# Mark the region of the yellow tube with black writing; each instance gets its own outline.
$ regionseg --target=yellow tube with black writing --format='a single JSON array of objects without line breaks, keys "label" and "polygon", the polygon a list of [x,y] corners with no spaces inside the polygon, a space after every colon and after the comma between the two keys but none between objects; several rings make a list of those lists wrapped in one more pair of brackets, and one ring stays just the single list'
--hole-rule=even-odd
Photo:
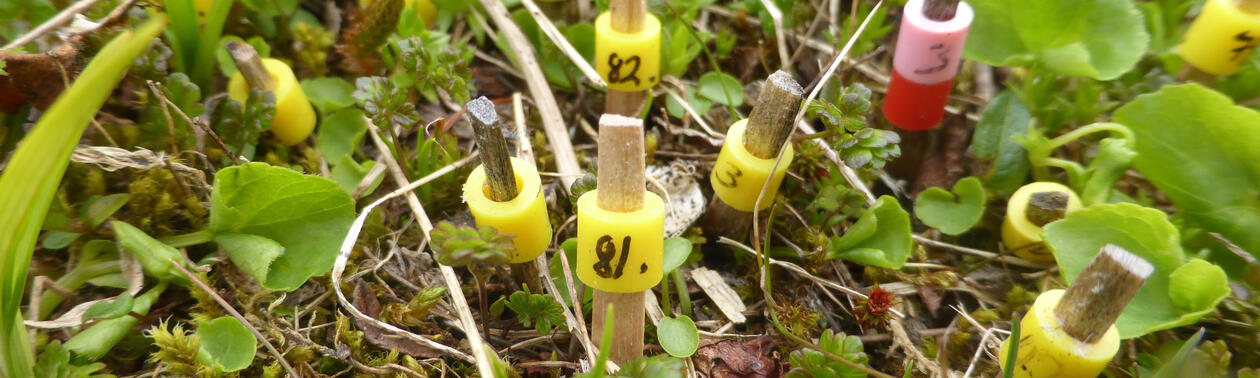
[{"label": "yellow tube with black writing", "polygon": [[1109,328],[1099,340],[1093,343],[1087,343],[1077,340],[1063,331],[1062,327],[1054,313],[1054,309],[1064,294],[1065,290],[1057,289],[1044,292],[1036,300],[1031,310],[1021,319],[1016,362],[1013,367],[1005,365],[1011,340],[1007,340],[1002,344],[998,358],[1001,362],[1003,371],[1014,369],[1013,377],[1026,378],[1091,378],[1099,376],[1117,353],[1120,343],[1118,331],[1114,325]]},{"label": "yellow tube with black writing", "polygon": [[1256,46],[1260,46],[1260,15],[1241,10],[1232,0],[1208,0],[1204,5],[1202,11],[1186,32],[1183,42],[1179,47],[1180,56],[1189,64],[1199,70],[1213,75],[1222,76],[1231,75],[1238,72]]},{"label": "yellow tube with black writing", "polygon": [[635,293],[650,289],[659,283],[663,275],[664,203],[660,197],[651,192],[644,193],[643,206],[638,210],[630,212],[609,211],[599,207],[597,197],[598,190],[592,190],[582,195],[577,201],[577,249],[576,268],[578,276],[583,283],[600,291],[618,293]]},{"label": "yellow tube with black writing", "polygon": [[[717,197],[730,207],[743,212],[752,212],[756,209],[764,209],[773,204],[779,187],[794,157],[794,151],[791,143],[787,145],[782,161],[775,167],[776,159],[762,159],[751,154],[743,144],[747,123],[747,119],[736,122],[729,128],[726,139],[710,177],[711,185]],[[770,182],[761,205],[757,207],[757,200],[768,177]]]},{"label": "yellow tube with black writing", "polygon": [[608,84],[608,89],[624,92],[634,92],[643,91],[656,85],[660,80],[660,54],[661,24],[654,15],[648,14],[644,20],[644,27],[640,31],[632,33],[624,33],[614,30],[611,24],[611,12],[605,12],[596,18],[595,27],[596,32],[595,49],[595,69]]}]

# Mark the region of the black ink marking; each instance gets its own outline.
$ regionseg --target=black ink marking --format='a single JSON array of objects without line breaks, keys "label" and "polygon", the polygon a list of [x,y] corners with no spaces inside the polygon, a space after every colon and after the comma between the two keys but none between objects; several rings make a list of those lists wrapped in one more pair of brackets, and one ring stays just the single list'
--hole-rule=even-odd
[{"label": "black ink marking", "polygon": [[[638,56],[633,56],[627,59],[620,59],[616,53],[612,53],[609,57],[608,62],[610,69],[607,80],[611,83],[621,83],[633,81],[634,85],[640,85],[640,80],[636,75],[641,63],[641,58]],[[621,74],[621,69],[623,65],[628,63],[633,64],[633,68],[631,68],[629,73],[623,77]]]},{"label": "black ink marking", "polygon": [[1260,41],[1256,41],[1255,37],[1248,35],[1248,31],[1244,30],[1235,36],[1234,39],[1242,43],[1239,47],[1232,49],[1233,55],[1230,61],[1240,61],[1248,55],[1252,49],[1260,45]]},{"label": "black ink marking", "polygon": [[929,49],[933,51],[940,50],[937,54],[937,56],[940,60],[940,64],[935,66],[914,70],[913,72],[917,74],[932,74],[944,70],[949,64],[949,56],[952,46],[949,46],[942,43],[938,43],[931,46]]},{"label": "black ink marking", "polygon": [[612,274],[611,260],[616,255],[616,248],[612,241],[612,237],[608,235],[604,235],[596,241],[595,251],[598,261],[593,265],[593,269],[598,276],[605,278],[611,278]]},{"label": "black ink marking", "polygon": [[[717,178],[718,183],[723,186],[730,188],[734,188],[738,185],[737,178],[742,176],[742,170],[732,165],[729,169],[718,173]],[[725,174],[726,176],[724,181],[722,175]]]},{"label": "black ink marking", "polygon": [[646,272],[648,268],[648,265],[645,263],[643,263],[640,268],[640,274],[642,274]]},{"label": "black ink marking", "polygon": [[628,236],[623,238],[622,252],[615,270],[612,265],[612,260],[617,254],[617,249],[611,235],[605,235],[596,240],[595,252],[598,260],[592,267],[596,274],[601,277],[606,278],[616,279],[621,277],[628,258],[628,254],[632,237]]}]

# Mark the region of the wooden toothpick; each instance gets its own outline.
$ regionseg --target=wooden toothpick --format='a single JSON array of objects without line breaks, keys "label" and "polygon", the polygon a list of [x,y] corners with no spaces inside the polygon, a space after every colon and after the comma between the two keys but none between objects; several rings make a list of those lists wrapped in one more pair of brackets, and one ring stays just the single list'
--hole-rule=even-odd
[{"label": "wooden toothpick", "polygon": [[1084,270],[1067,290],[1054,309],[1054,313],[1062,326],[1064,332],[1076,339],[1088,343],[1096,342],[1107,332],[1155,269],[1149,262],[1117,246],[1109,244],[1102,248],[1100,253]]},{"label": "wooden toothpick", "polygon": [[503,135],[499,117],[492,101],[483,96],[466,103],[465,109],[473,123],[476,139],[476,143],[480,151],[480,156],[487,178],[485,185],[489,192],[489,198],[495,201],[502,202],[511,200],[518,195],[515,176],[509,157],[506,141]]},{"label": "wooden toothpick", "polygon": [[276,84],[272,76],[266,71],[256,50],[248,44],[237,41],[232,41],[227,44],[226,49],[233,60],[237,68],[251,89],[261,89],[269,92],[274,91]]},{"label": "wooden toothpick", "polygon": [[1040,227],[1052,222],[1063,218],[1066,214],[1070,197],[1067,193],[1055,191],[1047,191],[1045,192],[1038,192],[1031,195],[1025,209],[1025,217],[1033,224]]},{"label": "wooden toothpick", "polygon": [[[600,127],[598,146],[597,205],[605,211],[631,212],[643,208],[646,177],[645,173],[643,124],[641,119],[605,113],[599,121]],[[592,339],[600,340],[605,330],[603,322],[597,320],[604,319],[607,306],[612,303],[617,326],[613,334],[612,344],[608,347],[612,361],[622,366],[642,356],[644,319],[644,292],[614,293],[595,290],[593,296]]]},{"label": "wooden toothpick", "polygon": [[923,11],[925,16],[931,20],[940,21],[948,21],[954,18],[959,0],[926,0]]}]

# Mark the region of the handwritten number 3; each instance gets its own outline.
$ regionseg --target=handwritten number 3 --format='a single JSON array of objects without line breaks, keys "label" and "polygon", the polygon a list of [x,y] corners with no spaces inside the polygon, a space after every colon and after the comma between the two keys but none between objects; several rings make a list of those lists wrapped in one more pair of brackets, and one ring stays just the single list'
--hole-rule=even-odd
[{"label": "handwritten number 3", "polygon": [[[627,59],[620,59],[616,53],[612,53],[609,57],[608,62],[610,69],[608,76],[608,81],[612,83],[622,83],[632,81],[637,86],[641,83],[637,76],[637,72],[641,64],[641,60],[639,56],[633,56]],[[622,78],[621,71],[621,67],[625,64],[633,64],[633,67],[627,75]]]},{"label": "handwritten number 3", "polygon": [[612,266],[612,260],[617,254],[616,246],[612,237],[608,235],[604,235],[598,239],[595,247],[595,251],[598,261],[592,266],[598,276],[605,278],[618,279],[623,275],[623,270],[627,262],[628,252],[630,248],[631,236],[624,237],[622,243],[622,252],[615,270]]}]

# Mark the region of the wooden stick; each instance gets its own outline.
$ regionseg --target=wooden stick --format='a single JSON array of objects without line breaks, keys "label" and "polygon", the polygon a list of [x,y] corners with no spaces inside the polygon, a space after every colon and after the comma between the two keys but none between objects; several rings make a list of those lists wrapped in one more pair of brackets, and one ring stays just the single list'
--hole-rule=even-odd
[{"label": "wooden stick", "polygon": [[[503,134],[499,116],[492,101],[483,96],[466,103],[465,108],[472,122],[481,159],[487,178],[485,186],[488,191],[488,199],[499,202],[511,201],[520,194],[516,182],[516,177],[510,161],[506,140]],[[511,277],[519,285],[524,285],[530,293],[541,294],[543,289],[537,267],[530,261],[528,262],[510,264]]]},{"label": "wooden stick", "polygon": [[1030,197],[1025,210],[1025,217],[1032,223],[1040,227],[1056,220],[1062,219],[1065,216],[1070,196],[1066,193],[1056,191],[1034,192]]},{"label": "wooden stick", "polygon": [[480,150],[480,156],[487,178],[485,185],[489,192],[489,199],[499,202],[510,201],[519,194],[513,169],[509,157],[506,141],[503,135],[498,115],[494,105],[487,97],[483,96],[466,103],[465,108],[474,127],[477,145]]},{"label": "wooden stick", "polygon": [[276,84],[274,79],[265,69],[258,54],[252,46],[238,41],[232,41],[227,44],[226,49],[234,61],[237,68],[242,74],[251,89],[261,89],[269,92],[274,91]]},{"label": "wooden stick", "polygon": [[1068,289],[1055,307],[1054,312],[1063,328],[1064,332],[1080,341],[1091,343],[1100,339],[1119,317],[1121,313],[1153,272],[1154,268],[1149,262],[1117,246],[1109,244],[1102,248],[1100,253],[1085,269]]},{"label": "wooden stick", "polygon": [[[646,0],[611,0],[610,5],[611,18],[610,23],[613,30],[624,33],[634,33],[639,31],[643,28],[647,14]],[[622,115],[632,117],[638,117],[646,100],[647,91],[623,92],[610,89],[606,92],[605,105],[605,113]]]},{"label": "wooden stick", "polygon": [[646,182],[645,169],[643,122],[638,118],[609,114],[605,114],[599,119],[600,130],[598,144],[598,153],[597,198],[599,207],[606,210],[622,212],[632,212],[642,208]]},{"label": "wooden stick", "polygon": [[1249,13],[1256,14],[1260,14],[1260,0],[1239,0],[1237,4],[1240,10]]},{"label": "wooden stick", "polygon": [[[750,115],[742,141],[727,141],[727,143],[742,143],[752,155],[765,159],[773,159],[777,157],[784,144],[794,129],[793,121],[802,101],[804,90],[789,74],[783,71],[776,71],[767,79],[758,98],[759,103],[755,107]],[[748,220],[752,214],[731,207],[715,196],[705,214],[702,226],[706,233],[715,240],[720,236],[742,241],[747,237],[751,224]]]},{"label": "wooden stick", "polygon": [[925,16],[929,19],[942,22],[951,20],[954,18],[959,0],[927,0],[923,10]]},{"label": "wooden stick", "polygon": [[1178,81],[1185,82],[1195,82],[1209,86],[1215,82],[1217,77],[1214,75],[1200,70],[1188,63],[1185,63],[1180,71],[1178,72],[1177,77]]},{"label": "wooden stick", "polygon": [[[643,123],[640,119],[605,113],[601,118],[598,146],[597,205],[604,210],[622,212],[632,212],[642,208],[645,189]],[[642,356],[643,348],[644,306],[644,293],[612,293],[595,290],[593,298],[592,339],[601,340],[604,330],[603,320],[608,305],[612,304],[617,327],[614,331],[612,345],[608,346],[612,362],[622,366]]]}]

